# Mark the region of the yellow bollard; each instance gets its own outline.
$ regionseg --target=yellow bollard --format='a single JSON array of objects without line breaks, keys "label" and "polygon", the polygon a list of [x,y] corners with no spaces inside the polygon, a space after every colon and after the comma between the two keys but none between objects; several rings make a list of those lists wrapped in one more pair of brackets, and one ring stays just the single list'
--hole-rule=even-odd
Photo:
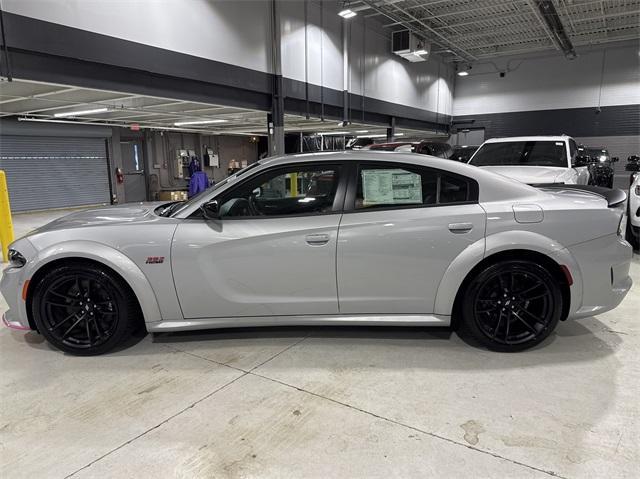
[{"label": "yellow bollard", "polygon": [[8,261],[8,246],[14,239],[14,235],[11,214],[8,189],[5,172],[0,169],[0,243],[2,247],[2,253],[3,261]]}]

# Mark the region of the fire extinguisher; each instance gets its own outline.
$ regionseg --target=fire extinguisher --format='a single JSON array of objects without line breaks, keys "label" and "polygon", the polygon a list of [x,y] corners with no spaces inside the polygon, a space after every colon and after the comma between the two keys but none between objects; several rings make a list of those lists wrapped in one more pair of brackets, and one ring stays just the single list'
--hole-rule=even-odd
[{"label": "fire extinguisher", "polygon": [[122,169],[120,168],[116,168],[115,171],[117,183],[122,184],[124,181],[124,174]]}]

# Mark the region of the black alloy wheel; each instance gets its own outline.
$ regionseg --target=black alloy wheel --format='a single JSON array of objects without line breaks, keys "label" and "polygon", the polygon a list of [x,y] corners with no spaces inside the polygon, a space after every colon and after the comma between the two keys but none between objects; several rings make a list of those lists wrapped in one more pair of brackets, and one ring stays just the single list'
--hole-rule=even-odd
[{"label": "black alloy wheel", "polygon": [[32,309],[38,331],[54,346],[63,351],[78,355],[96,355],[109,351],[131,335],[135,325],[140,324],[137,303],[131,292],[121,279],[111,272],[92,264],[59,266],[49,272],[37,283],[33,298]]},{"label": "black alloy wheel", "polygon": [[555,328],[560,318],[562,310],[562,296],[559,282],[542,266],[533,262],[509,260],[493,264],[477,275],[469,285],[463,306],[463,324],[477,340],[490,349],[498,351],[520,351],[531,347],[545,339]]}]

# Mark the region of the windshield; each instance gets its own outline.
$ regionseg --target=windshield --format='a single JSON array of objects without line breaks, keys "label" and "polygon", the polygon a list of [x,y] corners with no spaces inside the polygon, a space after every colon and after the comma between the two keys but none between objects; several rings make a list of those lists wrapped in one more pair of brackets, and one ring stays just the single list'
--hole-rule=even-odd
[{"label": "windshield", "polygon": [[600,162],[602,163],[610,161],[610,157],[608,151],[605,149],[591,148],[586,149],[586,154],[590,157],[591,161],[596,162]]},{"label": "windshield", "polygon": [[534,166],[567,167],[567,161],[565,143],[561,141],[516,141],[512,142],[487,143],[480,147],[469,163],[476,166]]},{"label": "windshield", "polygon": [[213,186],[202,191],[185,202],[177,203],[167,212],[165,209],[166,216],[173,216],[178,214],[189,207],[194,204],[198,204],[201,202],[202,198],[239,177],[243,175],[250,170],[260,165],[260,162],[255,162],[242,169],[217,183]]}]

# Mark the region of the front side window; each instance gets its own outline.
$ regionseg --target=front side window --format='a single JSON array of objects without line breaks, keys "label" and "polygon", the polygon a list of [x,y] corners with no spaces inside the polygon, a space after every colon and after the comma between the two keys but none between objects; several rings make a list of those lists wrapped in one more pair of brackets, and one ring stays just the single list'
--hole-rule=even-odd
[{"label": "front side window", "polygon": [[408,165],[393,166],[361,165],[358,172],[358,180],[355,203],[355,209],[383,208],[394,207],[413,207],[462,203],[477,200],[477,195],[473,195],[472,181],[466,178],[433,169]]},{"label": "front side window", "polygon": [[339,168],[335,166],[313,166],[297,165],[290,167],[277,169],[257,176],[240,185],[224,195],[218,200],[220,205],[219,209],[221,218],[275,216],[331,213],[336,193],[339,177]]},{"label": "front side window", "polygon": [[469,163],[476,166],[538,166],[567,167],[567,158],[566,154],[565,143],[561,141],[519,141],[513,142],[486,143],[479,149]]}]

